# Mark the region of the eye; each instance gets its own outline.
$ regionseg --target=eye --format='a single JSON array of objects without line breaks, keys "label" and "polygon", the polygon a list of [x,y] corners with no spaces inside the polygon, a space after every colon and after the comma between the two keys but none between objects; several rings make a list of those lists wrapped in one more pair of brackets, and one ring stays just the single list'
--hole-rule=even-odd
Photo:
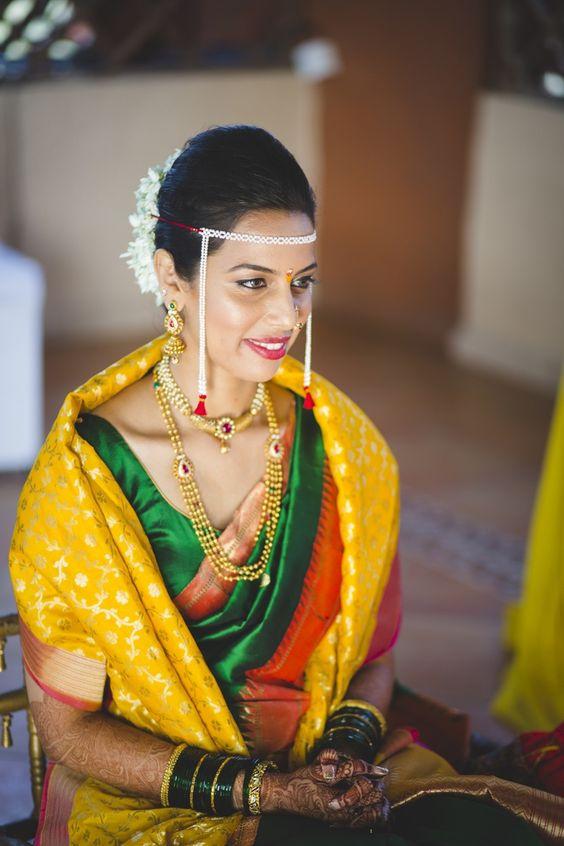
[{"label": "eye", "polygon": [[[308,288],[319,284],[319,280],[310,275],[292,281],[292,285],[294,285],[301,289],[307,290]],[[304,282],[306,284],[300,284]]]},{"label": "eye", "polygon": [[[251,290],[256,290],[260,288],[265,287],[264,279],[260,278],[253,278],[255,279],[238,280],[236,283],[242,287],[247,288]],[[251,283],[262,283],[256,285]]]}]

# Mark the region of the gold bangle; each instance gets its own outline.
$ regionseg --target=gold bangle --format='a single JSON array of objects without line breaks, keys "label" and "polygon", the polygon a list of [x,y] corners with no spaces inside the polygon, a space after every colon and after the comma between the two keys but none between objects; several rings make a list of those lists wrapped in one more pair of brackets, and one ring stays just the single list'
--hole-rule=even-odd
[{"label": "gold bangle", "polygon": [[260,800],[260,789],[265,771],[270,768],[278,771],[278,766],[272,761],[266,760],[255,765],[249,780],[248,801],[249,810],[252,815],[258,815],[261,813]]},{"label": "gold bangle", "polygon": [[196,779],[197,775],[202,764],[204,760],[210,753],[207,752],[202,755],[197,764],[195,768],[193,773],[189,791],[189,808],[194,809],[193,803]]},{"label": "gold bangle", "polygon": [[172,773],[180,755],[187,746],[188,745],[184,743],[177,746],[173,751],[167,764],[161,785],[160,793],[161,803],[164,807],[169,807],[168,794]]},{"label": "gold bangle", "polygon": [[229,761],[233,760],[233,756],[227,756],[220,764],[215,774],[214,778],[212,782],[210,794],[210,802],[213,813],[217,815],[215,804],[215,798],[214,794],[219,776],[223,768]]},{"label": "gold bangle", "polygon": [[340,710],[346,706],[363,709],[372,714],[378,722],[380,726],[382,737],[384,736],[387,730],[387,722],[382,712],[375,706],[371,703],[364,700],[350,699],[346,699],[330,710],[330,715],[332,715],[335,711]]}]

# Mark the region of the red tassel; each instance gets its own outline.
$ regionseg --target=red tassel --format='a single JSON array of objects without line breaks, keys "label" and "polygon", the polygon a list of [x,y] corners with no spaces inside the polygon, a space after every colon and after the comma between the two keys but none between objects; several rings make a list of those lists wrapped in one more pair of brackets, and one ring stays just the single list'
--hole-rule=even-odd
[{"label": "red tassel", "polygon": [[194,411],[194,414],[200,416],[207,416],[207,413],[205,405],[205,400],[207,397],[207,395],[199,395],[199,401]]},{"label": "red tassel", "polygon": [[308,387],[307,389],[306,387],[306,392],[304,401],[303,406],[306,409],[312,409],[315,405],[315,403],[311,394]]}]

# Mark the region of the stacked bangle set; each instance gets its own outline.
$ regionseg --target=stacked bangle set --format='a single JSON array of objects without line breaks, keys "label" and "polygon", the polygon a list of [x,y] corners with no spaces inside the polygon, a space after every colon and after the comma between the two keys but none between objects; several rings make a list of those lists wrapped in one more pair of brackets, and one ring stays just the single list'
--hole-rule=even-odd
[{"label": "stacked bangle set", "polygon": [[373,760],[378,751],[382,739],[387,729],[385,718],[381,711],[370,703],[360,700],[349,699],[344,701],[329,714],[323,735],[314,749],[314,757],[322,748],[334,747],[338,748],[342,743],[356,748],[360,757],[369,761]]},{"label": "stacked bangle set", "polygon": [[274,762],[237,755],[229,755],[214,753],[180,744],[171,755],[161,785],[161,804],[166,807],[171,806],[191,809],[202,812],[208,815],[227,816],[236,812],[233,803],[233,787],[238,771],[244,770],[243,793],[243,811],[249,815],[257,815],[261,813],[260,794],[262,779],[267,769],[279,769]]}]

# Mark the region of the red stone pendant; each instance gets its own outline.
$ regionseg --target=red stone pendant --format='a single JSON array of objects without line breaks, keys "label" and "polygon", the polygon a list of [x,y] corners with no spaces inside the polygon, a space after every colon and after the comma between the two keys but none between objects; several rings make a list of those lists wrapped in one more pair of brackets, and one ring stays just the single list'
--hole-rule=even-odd
[{"label": "red stone pendant", "polygon": [[179,479],[184,479],[190,477],[193,473],[193,466],[189,459],[185,456],[181,456],[176,459],[174,467],[175,476],[176,474]]}]

